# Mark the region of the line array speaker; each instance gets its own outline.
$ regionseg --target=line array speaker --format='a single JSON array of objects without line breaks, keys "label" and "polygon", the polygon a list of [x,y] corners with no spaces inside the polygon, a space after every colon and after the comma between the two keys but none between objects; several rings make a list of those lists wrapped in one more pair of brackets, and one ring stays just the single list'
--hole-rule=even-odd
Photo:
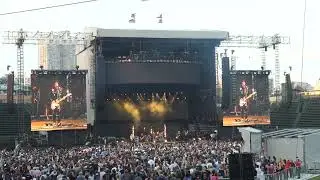
[{"label": "line array speaker", "polygon": [[253,155],[250,153],[237,153],[235,154],[230,154],[228,157],[229,171],[230,179],[233,180],[254,180],[255,175],[256,173],[255,172],[253,159]]},{"label": "line array speaker", "polygon": [[222,109],[228,109],[230,105],[231,99],[231,90],[230,92],[231,86],[230,70],[230,66],[229,57],[223,57],[222,60]]}]

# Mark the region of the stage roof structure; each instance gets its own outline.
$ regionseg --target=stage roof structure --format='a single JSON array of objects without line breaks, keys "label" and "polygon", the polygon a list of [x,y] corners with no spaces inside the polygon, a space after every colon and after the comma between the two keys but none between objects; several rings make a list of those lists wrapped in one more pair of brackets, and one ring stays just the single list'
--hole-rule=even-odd
[{"label": "stage roof structure", "polygon": [[320,129],[282,129],[284,130],[272,131],[274,132],[263,133],[262,138],[298,138],[296,137],[300,138],[315,134],[320,134]]},{"label": "stage roof structure", "polygon": [[210,39],[225,40],[229,38],[229,32],[225,31],[213,30],[199,30],[195,31],[189,30],[151,30],[129,29],[106,29],[90,27],[85,29],[85,32],[92,33],[93,33],[93,36],[98,37],[109,37],[136,38],[143,38],[176,39]]}]

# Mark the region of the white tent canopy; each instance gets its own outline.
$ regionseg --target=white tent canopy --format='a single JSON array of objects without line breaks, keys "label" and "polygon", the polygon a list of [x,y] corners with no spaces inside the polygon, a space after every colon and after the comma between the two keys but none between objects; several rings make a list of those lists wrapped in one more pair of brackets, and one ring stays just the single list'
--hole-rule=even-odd
[{"label": "white tent canopy", "polygon": [[278,159],[282,159],[295,160],[297,156],[308,168],[315,168],[314,166],[320,162],[320,145],[319,141],[320,137],[320,129],[285,129],[281,130],[262,134],[263,141],[263,145],[265,150],[265,156],[274,156]]},{"label": "white tent canopy", "polygon": [[241,152],[245,152],[259,154],[261,153],[261,141],[262,131],[254,128],[248,127],[242,127],[238,128],[239,132],[240,132],[242,137],[244,141],[244,143],[241,149]]}]

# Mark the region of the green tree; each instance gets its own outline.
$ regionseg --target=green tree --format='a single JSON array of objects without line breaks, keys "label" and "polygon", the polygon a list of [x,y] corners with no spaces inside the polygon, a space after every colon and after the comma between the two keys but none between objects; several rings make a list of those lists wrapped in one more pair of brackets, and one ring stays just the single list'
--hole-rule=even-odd
[{"label": "green tree", "polygon": [[1,78],[0,76],[0,84],[7,84],[7,77],[6,76],[2,76]]}]

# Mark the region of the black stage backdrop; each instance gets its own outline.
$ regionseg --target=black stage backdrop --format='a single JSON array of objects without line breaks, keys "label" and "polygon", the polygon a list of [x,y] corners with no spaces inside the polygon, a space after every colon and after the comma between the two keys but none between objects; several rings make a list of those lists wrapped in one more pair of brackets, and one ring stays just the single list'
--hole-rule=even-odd
[{"label": "black stage backdrop", "polygon": [[106,76],[107,78],[106,83],[109,84],[193,84],[195,85],[200,84],[200,70],[201,64],[183,63],[132,63],[126,62],[128,63],[106,63]]}]

